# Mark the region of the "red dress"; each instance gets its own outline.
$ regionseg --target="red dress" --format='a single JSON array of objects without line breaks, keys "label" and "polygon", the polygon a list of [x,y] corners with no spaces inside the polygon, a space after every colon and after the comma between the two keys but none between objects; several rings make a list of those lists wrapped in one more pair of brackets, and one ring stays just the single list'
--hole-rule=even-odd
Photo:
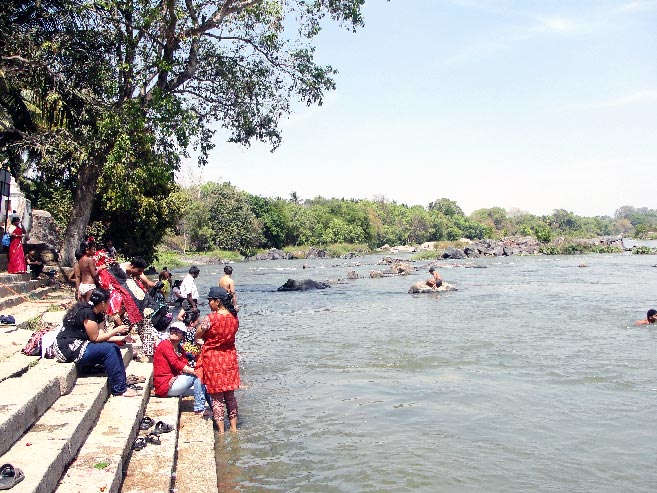
[{"label": "red dress", "polygon": [[203,338],[204,342],[200,355],[195,367],[196,372],[202,383],[206,385],[208,393],[213,394],[238,389],[240,384],[237,352],[235,346],[235,337],[239,324],[237,317],[229,313],[221,314],[212,311],[201,323],[201,327],[206,331]]},{"label": "red dress", "polygon": [[[27,272],[27,267],[22,243],[23,237],[12,237],[10,242],[8,258],[8,273],[23,273]],[[13,230],[11,226],[7,229],[9,233],[15,235],[23,235],[26,233],[19,227],[15,226]]]}]

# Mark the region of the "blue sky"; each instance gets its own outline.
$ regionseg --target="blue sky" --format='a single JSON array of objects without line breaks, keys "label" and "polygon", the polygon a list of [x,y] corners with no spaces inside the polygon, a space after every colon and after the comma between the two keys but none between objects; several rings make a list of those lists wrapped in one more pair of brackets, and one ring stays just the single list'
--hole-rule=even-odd
[{"label": "blue sky", "polygon": [[443,196],[456,201],[468,214],[477,209],[496,206],[544,215],[559,207],[583,216],[610,215],[621,205],[657,208],[657,195],[651,183],[657,167],[657,0],[391,0],[368,0],[364,10],[366,26],[355,34],[329,25],[317,41],[319,61],[338,68],[337,90],[328,94],[322,107],[300,107],[282,124],[284,143],[272,154],[266,145],[254,144],[249,149],[222,142],[219,134],[207,168],[200,171],[190,166],[180,175],[184,180],[226,181],[252,194],[287,198],[294,190],[303,200],[317,196],[372,199],[381,196],[399,203],[424,205]]}]

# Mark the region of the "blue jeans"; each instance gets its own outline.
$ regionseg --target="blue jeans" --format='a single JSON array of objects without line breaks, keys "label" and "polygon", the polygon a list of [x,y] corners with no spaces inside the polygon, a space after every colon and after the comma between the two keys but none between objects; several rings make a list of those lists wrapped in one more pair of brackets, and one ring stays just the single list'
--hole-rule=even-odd
[{"label": "blue jeans", "polygon": [[205,409],[206,401],[205,389],[200,380],[200,379],[195,376],[182,374],[177,376],[167,394],[169,396],[194,396],[194,411],[202,411]]},{"label": "blue jeans", "polygon": [[87,346],[82,357],[78,362],[79,366],[87,366],[102,365],[108,376],[110,389],[113,395],[119,395],[124,393],[127,389],[125,368],[119,347],[115,343],[103,342],[98,343],[90,342]]}]

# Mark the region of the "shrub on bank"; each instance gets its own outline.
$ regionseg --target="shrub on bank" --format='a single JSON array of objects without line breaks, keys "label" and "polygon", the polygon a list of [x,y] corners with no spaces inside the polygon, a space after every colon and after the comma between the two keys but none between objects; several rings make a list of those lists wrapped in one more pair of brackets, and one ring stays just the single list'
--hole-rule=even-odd
[{"label": "shrub on bank", "polygon": [[610,245],[600,245],[581,243],[565,243],[561,244],[554,244],[542,245],[539,249],[539,253],[546,255],[572,255],[592,253],[606,254],[617,253],[622,253],[623,249],[619,247]]},{"label": "shrub on bank", "polygon": [[632,249],[632,253],[635,254],[647,255],[648,254],[657,254],[657,248],[652,248],[645,246],[637,246],[633,248]]}]

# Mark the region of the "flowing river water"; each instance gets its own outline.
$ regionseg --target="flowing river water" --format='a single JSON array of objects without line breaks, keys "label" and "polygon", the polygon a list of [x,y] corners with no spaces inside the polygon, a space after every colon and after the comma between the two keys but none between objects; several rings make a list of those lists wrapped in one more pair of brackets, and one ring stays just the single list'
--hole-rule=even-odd
[{"label": "flowing river water", "polygon": [[[237,339],[243,389],[236,392],[240,408],[239,433],[215,437],[220,491],[366,492],[375,491],[479,492],[484,491],[650,492],[657,490],[657,352],[657,327],[636,327],[631,324],[657,303],[657,256],[620,254],[559,257],[512,257],[443,262],[442,277],[459,288],[457,292],[408,295],[409,285],[429,277],[426,262],[412,262],[419,272],[411,276],[370,279],[368,275],[382,255],[365,256],[352,260],[334,259],[259,261],[234,264],[234,276],[241,312]],[[363,278],[332,285],[330,289],[301,292],[276,292],[288,278],[322,280],[343,278],[353,269]],[[197,280],[202,299],[223,273],[221,265],[206,265]],[[185,269],[173,272],[181,278]]]}]

